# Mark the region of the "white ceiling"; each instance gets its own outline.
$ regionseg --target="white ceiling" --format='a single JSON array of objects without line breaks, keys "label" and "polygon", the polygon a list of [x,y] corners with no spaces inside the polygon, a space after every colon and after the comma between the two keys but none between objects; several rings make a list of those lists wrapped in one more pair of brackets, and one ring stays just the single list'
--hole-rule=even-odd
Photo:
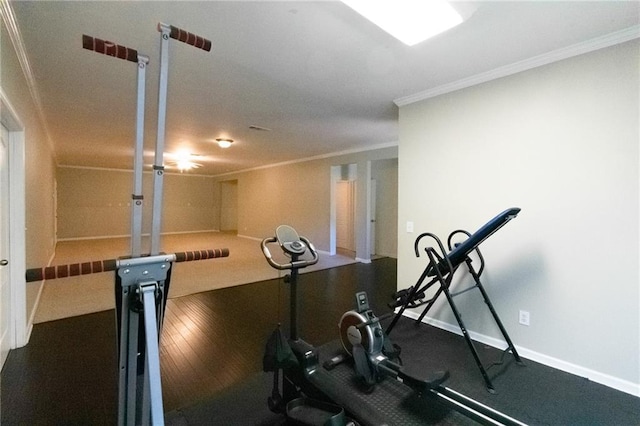
[{"label": "white ceiling", "polygon": [[[156,25],[162,21],[213,41],[210,53],[173,40],[170,45],[166,153],[183,148],[202,156],[197,160],[204,166],[190,173],[215,175],[298,159],[398,143],[397,107],[394,100],[434,89],[525,60],[639,25],[640,1],[540,1],[456,2],[457,6],[472,14],[461,26],[409,48],[369,23],[339,1],[307,1],[105,2],[11,1],[32,71],[46,126],[60,165],[131,169],[135,136],[136,64],[82,49],[82,34],[125,45],[151,58],[147,70],[146,99],[145,164],[152,165],[156,131],[160,40]],[[211,142],[221,136],[236,140],[232,147],[224,151]],[[251,125],[267,128],[272,131],[249,130]]]}]

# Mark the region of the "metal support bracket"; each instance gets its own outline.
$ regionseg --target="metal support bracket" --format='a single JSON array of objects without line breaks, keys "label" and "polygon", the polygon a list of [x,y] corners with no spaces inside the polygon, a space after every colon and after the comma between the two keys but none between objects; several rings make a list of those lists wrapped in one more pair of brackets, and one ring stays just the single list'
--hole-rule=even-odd
[{"label": "metal support bracket", "polygon": [[175,258],[174,254],[117,260],[117,276],[120,290],[119,325],[119,401],[118,424],[130,426],[144,424],[163,425],[164,420],[159,360],[159,338],[162,325],[166,298],[165,283],[168,287],[169,270]]}]

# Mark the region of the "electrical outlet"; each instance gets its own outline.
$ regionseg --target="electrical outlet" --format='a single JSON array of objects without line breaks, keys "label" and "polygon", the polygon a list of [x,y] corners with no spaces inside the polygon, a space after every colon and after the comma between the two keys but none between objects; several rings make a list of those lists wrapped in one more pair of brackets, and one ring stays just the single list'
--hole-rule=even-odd
[{"label": "electrical outlet", "polygon": [[411,221],[407,221],[406,224],[406,232],[409,233],[413,233],[414,231],[414,223]]},{"label": "electrical outlet", "polygon": [[519,313],[519,322],[521,325],[528,326],[530,325],[530,313],[527,311],[520,310]]}]

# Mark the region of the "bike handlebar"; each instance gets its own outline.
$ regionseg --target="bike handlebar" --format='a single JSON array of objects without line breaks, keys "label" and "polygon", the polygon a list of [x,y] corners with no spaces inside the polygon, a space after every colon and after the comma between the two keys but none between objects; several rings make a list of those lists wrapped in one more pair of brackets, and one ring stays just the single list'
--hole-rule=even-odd
[{"label": "bike handlebar", "polygon": [[261,242],[261,248],[268,263],[274,268],[280,270],[287,270],[300,269],[317,263],[319,259],[318,253],[312,243],[304,237],[300,236],[300,240],[306,247],[303,254],[308,250],[312,256],[312,259],[298,260],[293,260],[292,262],[281,264],[274,260],[267,245],[278,242],[278,238],[274,237],[266,238]]}]

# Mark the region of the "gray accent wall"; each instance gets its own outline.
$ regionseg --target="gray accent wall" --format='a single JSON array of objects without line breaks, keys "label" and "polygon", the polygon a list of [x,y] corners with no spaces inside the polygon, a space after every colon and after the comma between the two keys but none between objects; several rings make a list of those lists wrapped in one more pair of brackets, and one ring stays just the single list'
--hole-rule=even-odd
[{"label": "gray accent wall", "polygon": [[[635,40],[415,103],[400,108],[399,175],[398,281],[403,288],[415,282],[426,265],[424,257],[416,258],[412,244],[419,232],[432,232],[445,239],[452,230],[462,228],[473,232],[505,208],[515,206],[523,208],[519,216],[480,245],[487,263],[483,281],[521,354],[640,396],[639,173],[639,42]],[[478,296],[470,294],[458,298],[469,329],[480,339],[493,343],[500,336]],[[458,328],[448,306],[440,304],[431,314],[430,321],[445,328]],[[530,327],[518,324],[519,310],[530,312]],[[406,232],[407,221],[414,222],[415,233]]]}]

